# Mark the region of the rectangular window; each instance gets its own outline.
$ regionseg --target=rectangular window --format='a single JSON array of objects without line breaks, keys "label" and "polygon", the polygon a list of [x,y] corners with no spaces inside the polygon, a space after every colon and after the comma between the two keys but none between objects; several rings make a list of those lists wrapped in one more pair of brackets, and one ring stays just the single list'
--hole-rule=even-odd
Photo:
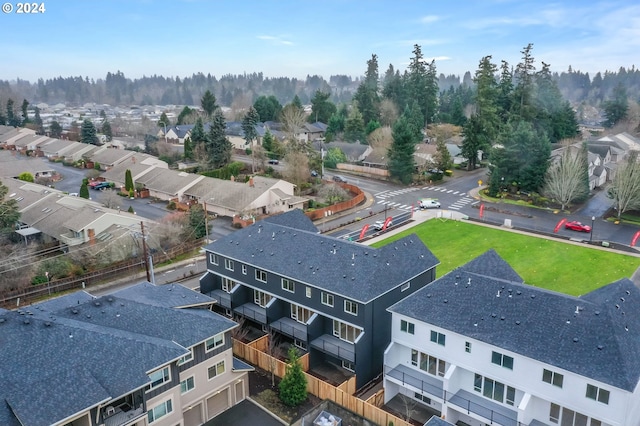
[{"label": "rectangular window", "polygon": [[227,278],[222,278],[222,290],[230,294],[237,284],[235,281]]},{"label": "rectangular window", "polygon": [[355,365],[351,362],[344,360],[342,360],[342,367],[347,370],[353,372],[355,372]]},{"label": "rectangular window", "polygon": [[156,406],[152,409],[148,411],[148,423],[151,423],[171,413],[172,411],[172,403],[171,399],[169,399]]},{"label": "rectangular window", "polygon": [[608,405],[610,392],[606,390],[597,387],[589,384],[587,384],[586,397],[597,401]]},{"label": "rectangular window", "polygon": [[215,254],[211,253],[209,256],[210,263],[214,265],[218,265],[219,264],[218,260],[218,256]]},{"label": "rectangular window", "polygon": [[259,281],[266,283],[267,281],[267,275],[266,271],[256,269],[255,272],[255,278],[258,282]]},{"label": "rectangular window", "polygon": [[424,402],[427,404],[431,404],[431,399],[426,396],[421,394],[422,393],[414,392],[414,396],[415,398]]},{"label": "rectangular window", "polygon": [[195,388],[194,377],[195,376],[192,376],[188,378],[182,381],[181,380],[180,386],[181,390],[181,394],[184,394],[194,389]]},{"label": "rectangular window", "polygon": [[328,293],[322,292],[321,296],[321,300],[322,304],[332,307],[334,306],[334,297],[333,295]]},{"label": "rectangular window", "polygon": [[306,286],[306,292],[305,290],[306,296],[307,298],[311,298],[312,296],[312,291],[311,287]]},{"label": "rectangular window", "polygon": [[220,333],[209,339],[205,342],[206,351],[208,352],[224,345],[225,340],[224,337],[224,333]]},{"label": "rectangular window", "polygon": [[562,374],[545,369],[543,369],[543,376],[542,380],[545,382],[561,388],[563,387],[563,376]]},{"label": "rectangular window", "polygon": [[262,307],[266,307],[266,306],[270,301],[272,298],[272,296],[254,289],[254,303]]},{"label": "rectangular window", "polygon": [[474,381],[474,391],[481,393],[484,397],[513,406],[515,405],[515,397],[516,393],[515,388],[506,385],[500,382],[482,376],[478,374],[475,374]]},{"label": "rectangular window", "polygon": [[415,331],[415,326],[414,324],[404,320],[401,320],[401,331],[408,333],[413,335]]},{"label": "rectangular window", "polygon": [[229,259],[225,259],[225,269],[232,271],[234,271],[234,261]]},{"label": "rectangular window", "polygon": [[469,341],[465,342],[465,352],[470,353],[471,353],[471,342],[467,342]]},{"label": "rectangular window", "polygon": [[282,278],[281,281],[281,285],[283,290],[290,292],[295,292],[295,283],[292,281],[288,279]]},{"label": "rectangular window", "polygon": [[552,403],[551,402],[550,407],[549,420],[554,423],[558,424],[560,417],[560,406],[556,404]]},{"label": "rectangular window", "polygon": [[446,365],[445,361],[424,353],[420,353],[420,364],[419,368],[424,371],[432,375],[436,376],[443,377],[445,373]]},{"label": "rectangular window", "polygon": [[445,344],[446,336],[443,334],[435,331],[431,331],[431,334],[430,338],[431,342],[433,342],[443,346],[445,346]]},{"label": "rectangular window", "polygon": [[241,270],[242,268],[242,273],[243,275],[247,275],[247,265],[244,265],[243,263]]},{"label": "rectangular window", "polygon": [[223,360],[208,368],[208,379],[210,380],[224,373],[225,371],[225,364],[224,360]]},{"label": "rectangular window", "polygon": [[333,335],[341,339],[349,342],[354,343],[360,334],[361,330],[357,328],[347,324],[341,322],[333,319]]},{"label": "rectangular window", "polygon": [[311,310],[307,309],[295,304],[291,304],[291,318],[301,323],[306,324],[310,318],[313,313]]},{"label": "rectangular window", "polygon": [[492,363],[513,370],[513,358],[509,356],[493,351],[492,354]]},{"label": "rectangular window", "polygon": [[149,386],[149,390],[159,387],[165,383],[170,381],[170,370],[168,366],[149,374],[148,376],[151,382]]},{"label": "rectangular window", "polygon": [[185,355],[178,360],[177,365],[179,366],[192,360],[193,360],[194,355],[193,354],[193,349],[190,349],[189,353]]},{"label": "rectangular window", "polygon": [[419,365],[418,364],[418,351],[414,349],[412,349],[411,352],[411,364],[415,366]]},{"label": "rectangular window", "polygon": [[344,311],[353,315],[358,315],[358,304],[355,302],[349,300],[345,300],[344,303]]},{"label": "rectangular window", "polygon": [[408,282],[404,284],[401,287],[401,292],[403,292],[409,289],[411,284],[412,283]]},{"label": "rectangular window", "polygon": [[307,347],[307,343],[304,341],[298,339],[294,339],[294,346],[306,351],[308,349]]}]

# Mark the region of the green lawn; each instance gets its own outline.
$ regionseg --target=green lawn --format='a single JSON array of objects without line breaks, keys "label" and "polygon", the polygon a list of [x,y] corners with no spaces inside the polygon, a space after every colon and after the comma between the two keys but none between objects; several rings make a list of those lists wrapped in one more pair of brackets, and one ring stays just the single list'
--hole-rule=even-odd
[{"label": "green lawn", "polygon": [[442,263],[437,268],[438,277],[465,263],[492,248],[529,284],[576,296],[584,294],[624,277],[630,277],[640,264],[640,258],[556,241],[539,238],[462,222],[450,221],[430,220],[373,245],[379,247],[414,232]]}]

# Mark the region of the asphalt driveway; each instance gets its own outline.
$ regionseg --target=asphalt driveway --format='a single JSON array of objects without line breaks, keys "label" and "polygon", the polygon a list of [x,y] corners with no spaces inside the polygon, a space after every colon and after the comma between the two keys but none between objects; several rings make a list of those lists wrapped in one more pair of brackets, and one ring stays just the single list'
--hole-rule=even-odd
[{"label": "asphalt driveway", "polygon": [[245,426],[249,425],[270,426],[281,426],[287,424],[278,420],[272,415],[250,400],[246,399],[204,424],[204,426]]}]

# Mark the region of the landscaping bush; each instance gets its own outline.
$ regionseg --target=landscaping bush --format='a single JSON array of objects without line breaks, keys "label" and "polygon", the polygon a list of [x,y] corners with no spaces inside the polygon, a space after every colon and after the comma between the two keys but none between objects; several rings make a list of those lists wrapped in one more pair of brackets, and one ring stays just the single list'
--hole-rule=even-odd
[{"label": "landscaping bush", "polygon": [[296,406],[307,400],[307,381],[301,366],[297,349],[294,347],[290,347],[288,354],[288,361],[285,375],[282,379],[279,385],[280,394],[279,395],[281,400],[288,406]]}]

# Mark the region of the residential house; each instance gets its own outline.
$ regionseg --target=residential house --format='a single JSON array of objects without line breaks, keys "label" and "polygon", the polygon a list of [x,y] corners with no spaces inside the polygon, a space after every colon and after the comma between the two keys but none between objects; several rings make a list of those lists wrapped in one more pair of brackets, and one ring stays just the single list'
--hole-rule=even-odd
[{"label": "residential house", "polygon": [[385,350],[384,383],[386,402],[400,393],[442,413],[442,417],[451,423],[475,426],[490,424],[510,426],[523,425],[552,425],[619,426],[640,424],[640,361],[636,355],[640,350],[640,290],[629,279],[622,279],[579,297],[569,296],[525,284],[516,272],[494,251],[489,251],[405,298],[388,309],[392,314],[392,342]]},{"label": "residential house", "polygon": [[146,173],[157,168],[168,169],[168,165],[166,162],[147,154],[137,153],[135,157],[131,157],[128,161],[118,164],[101,174],[101,175],[106,181],[113,182],[117,188],[125,186],[125,180],[126,170],[130,170],[131,172],[134,183]]},{"label": "residential house", "polygon": [[77,142],[66,140],[58,139],[54,139],[49,142],[39,146],[39,151],[42,151],[42,155],[48,158],[57,158],[64,157],[68,151],[69,152],[76,150],[84,144]]},{"label": "residential house", "polygon": [[28,151],[35,151],[39,145],[49,142],[53,140],[47,136],[32,134],[28,134],[14,141],[13,144],[16,150],[26,153]]},{"label": "residential house", "polygon": [[[184,140],[190,135],[190,132],[194,125],[178,125],[167,128],[166,132],[165,139],[168,143],[177,144],[184,144]],[[159,135],[164,134],[164,129],[159,131]]]},{"label": "residential house", "polygon": [[156,286],[145,282],[99,298],[84,291],[78,292],[40,303],[15,311],[0,310],[0,340],[11,344],[0,344],[0,358],[5,366],[0,371],[0,424],[10,426],[24,425],[37,426],[147,426],[200,425],[248,396],[248,372],[252,367],[232,357],[231,332],[238,324],[211,311],[214,300],[179,285]]},{"label": "residential house", "polygon": [[321,235],[309,219],[299,209],[257,222],[206,246],[207,272],[200,280],[200,291],[219,300],[218,306],[226,315],[242,317],[247,323],[279,334],[283,340],[308,352],[311,369],[336,368],[343,373],[354,372],[356,376],[356,386],[360,388],[382,372],[383,353],[390,340],[390,314],[385,309],[433,281],[438,260],[415,235],[407,236],[381,248],[374,248],[326,235]]},{"label": "residential house", "polygon": [[32,174],[34,178],[50,178],[54,176],[56,172],[46,162],[33,158],[21,156],[16,151],[0,150],[0,178],[16,178],[22,173],[26,172]]},{"label": "residential house", "polygon": [[185,191],[198,182],[206,178],[205,176],[162,168],[155,167],[137,178],[134,182],[141,185],[150,191],[150,195],[166,201],[176,199],[180,200],[183,196]]},{"label": "residential house", "polygon": [[24,128],[16,128],[9,126],[2,126],[0,136],[0,145],[7,147],[12,148],[16,140],[28,135],[35,135],[35,130]]},{"label": "residential house", "polygon": [[132,162],[137,162],[136,156],[139,154],[134,151],[124,150],[112,148],[105,148],[93,153],[90,157],[91,161],[99,163],[101,170],[108,170],[113,167],[128,160]]}]

